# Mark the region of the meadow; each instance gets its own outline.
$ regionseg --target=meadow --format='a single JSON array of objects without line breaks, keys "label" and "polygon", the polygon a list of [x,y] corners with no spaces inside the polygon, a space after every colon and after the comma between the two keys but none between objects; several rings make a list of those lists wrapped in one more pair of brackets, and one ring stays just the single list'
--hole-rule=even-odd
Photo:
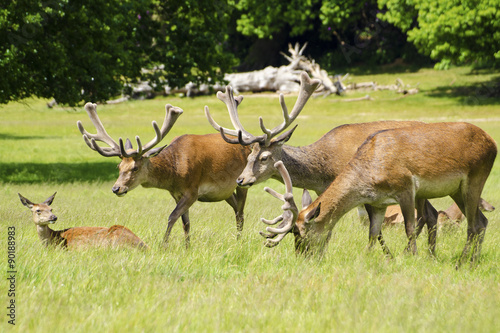
[{"label": "meadow", "polygon": [[[264,185],[283,192],[284,186],[273,179],[250,189],[245,210],[245,224],[242,237],[237,241],[233,210],[225,203],[195,203],[191,209],[191,247],[186,250],[180,221],[175,225],[166,251],[160,247],[168,216],[176,205],[167,191],[138,188],[119,199],[110,190],[118,174],[119,158],[104,158],[86,146],[76,126],[77,120],[82,120],[87,130],[95,131],[83,108],[46,107],[46,100],[32,99],[0,106],[0,197],[2,294],[2,330],[15,329],[21,332],[159,332],[454,332],[498,332],[500,323],[500,162],[496,162],[481,196],[498,208],[487,215],[489,222],[479,264],[455,270],[455,264],[466,241],[466,222],[455,228],[439,229],[437,241],[437,259],[428,255],[426,230],[418,239],[418,256],[403,254],[407,239],[402,225],[382,229],[395,258],[387,261],[379,246],[367,253],[368,230],[352,210],[336,226],[324,256],[320,258],[306,258],[295,255],[291,235],[272,250],[263,246],[261,217],[273,218],[281,213],[281,203],[263,191]],[[297,121],[299,125],[288,145],[305,145],[313,142],[334,127],[342,124],[380,120],[465,121],[478,125],[500,143],[500,99],[489,97],[491,83],[500,77],[498,72],[472,71],[468,68],[455,68],[448,71],[421,69],[410,71],[394,69],[388,74],[352,75],[350,80],[356,82],[373,80],[381,84],[393,84],[397,77],[421,90],[419,94],[404,97],[391,91],[349,93],[347,97],[372,96],[372,101],[343,103],[338,96],[318,97],[310,100]],[[165,103],[182,107],[184,112],[163,142],[185,133],[202,134],[214,132],[204,116],[203,107],[208,105],[213,116],[222,125],[231,126],[225,107],[214,95],[194,98],[168,97],[110,105],[99,105],[97,111],[112,138],[140,136],[144,143],[154,137],[151,120],[163,121]],[[92,249],[78,252],[44,247],[39,240],[29,212],[20,202],[17,192],[35,202],[41,202],[57,191],[52,207],[58,218],[53,230],[77,226],[98,226],[125,225],[152,247],[148,253],[126,249]],[[245,98],[239,109],[240,119],[248,130],[259,134],[258,116],[264,116],[268,128],[282,121],[277,94],[254,95],[244,94]],[[12,297],[8,295],[7,227],[15,227],[15,293],[16,315],[15,328],[8,323],[7,308]],[[431,200],[437,209],[448,208],[451,198]],[[296,96],[285,97],[290,109]],[[294,189],[295,196],[300,199],[301,189]]]}]

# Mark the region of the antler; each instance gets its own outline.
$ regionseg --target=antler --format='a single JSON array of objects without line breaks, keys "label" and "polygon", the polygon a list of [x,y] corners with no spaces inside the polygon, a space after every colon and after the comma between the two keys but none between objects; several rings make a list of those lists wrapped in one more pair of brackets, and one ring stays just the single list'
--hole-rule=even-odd
[{"label": "antler", "polygon": [[[298,216],[298,209],[293,198],[291,178],[282,161],[278,161],[274,165],[280,173],[285,183],[286,192],[282,195],[274,190],[267,187],[264,190],[276,198],[284,202],[282,208],[284,213],[272,220],[261,218],[261,221],[269,225],[273,225],[281,221],[283,221],[279,228],[266,227],[266,231],[270,232],[271,234],[260,233],[263,237],[268,238],[265,244],[268,247],[273,247],[279,244],[280,241],[291,231]],[[276,238],[271,238],[277,236]]]},{"label": "antler", "polygon": [[[96,109],[97,105],[89,102],[84,107],[88,115],[97,131],[97,134],[91,134],[85,130],[81,121],[77,121],[77,125],[79,129],[83,136],[85,143],[92,149],[98,152],[102,155],[108,157],[116,156],[120,156],[120,152],[119,145],[109,136],[104,127],[97,114]],[[111,147],[105,147],[103,148],[97,145],[96,141],[100,141],[106,143]]]},{"label": "antler", "polygon": [[[85,108],[89,116],[97,131],[97,134],[91,134],[85,130],[80,120],[76,123],[83,136],[84,140],[89,147],[104,156],[109,157],[113,156],[130,157],[135,157],[144,155],[160,142],[168,133],[170,131],[178,117],[183,113],[183,109],[168,104],[165,106],[166,112],[164,123],[160,129],[155,120],[151,123],[156,134],[155,138],[143,146],[139,137],[140,136],[136,136],[137,150],[131,152],[132,146],[131,142],[127,139],[125,145],[120,137],[118,145],[108,134],[104,128],[96,112],[96,104],[86,103]],[[111,147],[100,147],[96,141],[100,141],[109,145]],[[156,152],[160,151],[165,147],[160,147],[154,151]]]},{"label": "antler", "polygon": [[[271,139],[286,129],[297,117],[312,94],[321,83],[321,81],[316,79],[311,79],[306,72],[302,72],[300,80],[301,81],[299,95],[295,104],[291,112],[289,114],[285,103],[283,94],[279,94],[280,103],[283,113],[284,122],[271,130],[267,129],[264,125],[262,117],[259,118],[260,126],[264,134],[256,137],[244,129],[238,117],[237,106],[242,102],[242,95],[233,99],[232,90],[229,86],[224,94],[220,92],[216,96],[226,104],[229,112],[230,118],[235,130],[232,130],[222,127],[215,122],[209,113],[208,106],[205,106],[205,113],[208,120],[215,129],[220,132],[225,141],[232,143],[239,143],[243,145],[249,145],[258,141],[261,145],[269,146]],[[237,136],[238,139],[227,138],[227,135]]]}]

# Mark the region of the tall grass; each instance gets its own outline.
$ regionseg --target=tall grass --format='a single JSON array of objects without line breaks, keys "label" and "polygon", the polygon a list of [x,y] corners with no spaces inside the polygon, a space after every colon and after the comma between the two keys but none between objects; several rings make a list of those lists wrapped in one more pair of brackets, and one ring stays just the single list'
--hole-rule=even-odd
[{"label": "tall grass", "polygon": [[[402,225],[383,229],[385,237],[396,258],[387,261],[379,248],[366,253],[368,231],[353,212],[348,213],[337,225],[324,257],[307,259],[294,254],[291,236],[273,249],[264,248],[258,232],[264,229],[258,218],[279,215],[281,203],[264,193],[262,184],[249,190],[243,236],[237,242],[234,215],[226,203],[196,203],[190,211],[192,237],[190,250],[185,249],[181,225],[174,226],[167,251],[160,247],[167,219],[175,204],[165,190],[137,188],[122,198],[115,197],[110,190],[117,173],[118,158],[104,158],[86,147],[76,127],[77,119],[94,131],[83,109],[46,108],[42,100],[29,100],[27,104],[13,103],[0,108],[0,218],[2,222],[0,247],[6,249],[7,226],[16,227],[16,329],[25,332],[70,331],[125,332],[189,331],[202,332],[334,331],[437,332],[496,332],[500,326],[500,216],[498,211],[486,214],[490,220],[479,265],[455,270],[455,263],[466,240],[466,225],[439,230],[437,259],[431,258],[425,250],[427,245],[425,232],[418,240],[418,256],[403,255],[406,239]],[[354,103],[333,103],[334,97],[312,99],[297,121],[299,126],[289,144],[297,145],[309,144],[339,124],[384,119],[413,119],[431,122],[465,120],[477,124],[500,142],[500,101],[475,93],[474,83],[492,81],[498,74],[472,74],[464,68],[445,72],[426,70],[410,73],[356,77],[355,81],[375,80],[382,84],[393,83],[398,76],[411,85],[420,84],[421,94],[403,98],[390,92],[371,93],[375,101]],[[137,134],[146,140],[152,136],[151,120],[163,121],[165,103],[181,106],[185,111],[166,140],[185,133],[199,134],[213,132],[203,115],[203,106],[207,104],[217,121],[229,126],[226,108],[214,96],[185,99],[170,97],[98,107],[100,117],[111,136],[132,137]],[[77,252],[42,247],[29,213],[18,199],[17,192],[36,202],[44,200],[55,191],[54,212],[59,218],[54,227],[126,225],[152,247],[148,253],[124,249],[94,249]],[[281,121],[277,96],[248,96],[240,107],[240,117],[248,129],[258,131],[258,116],[263,114],[269,127]],[[496,163],[483,193],[484,199],[499,207],[500,164]],[[7,281],[2,278],[2,309],[7,307]],[[451,199],[433,200],[437,209],[446,208]],[[269,180],[265,185],[283,191],[283,184]],[[8,271],[6,256],[0,262],[3,273]],[[11,329],[4,314],[1,326]],[[288,105],[292,104],[296,97],[287,97]]]}]

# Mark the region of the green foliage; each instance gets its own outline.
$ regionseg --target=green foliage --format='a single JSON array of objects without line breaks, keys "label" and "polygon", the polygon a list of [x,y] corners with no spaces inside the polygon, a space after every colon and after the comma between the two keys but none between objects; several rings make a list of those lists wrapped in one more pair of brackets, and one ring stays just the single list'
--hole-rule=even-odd
[{"label": "green foliage", "polygon": [[157,40],[151,56],[153,62],[164,65],[164,70],[157,73],[165,79],[171,87],[180,87],[191,81],[197,83],[207,82],[209,77],[213,82],[222,81],[224,75],[235,63],[234,56],[226,50],[226,41],[228,37],[228,26],[232,8],[228,6],[226,0],[187,0],[185,1],[157,1],[155,13],[160,23],[160,29],[161,37]]},{"label": "green foliage", "polygon": [[493,63],[500,64],[500,3],[496,0],[479,0],[465,1],[453,0],[439,1],[411,0],[403,2],[395,0],[379,0],[380,7],[387,8],[387,12],[379,16],[383,19],[399,27],[408,34],[408,40],[414,43],[420,52],[428,55],[433,59],[438,60],[437,68],[449,68],[450,64],[481,63]]},{"label": "green foliage", "polygon": [[0,103],[21,99],[33,95],[46,98],[54,97],[60,103],[74,105],[84,100],[101,101],[119,93],[122,89],[124,78],[133,78],[138,75],[152,42],[150,31],[151,16],[148,12],[152,5],[150,0],[132,1],[113,0],[104,2],[95,0],[82,2],[78,1],[52,0],[54,1],[14,1],[5,7],[0,18],[0,72],[5,79],[0,84]]},{"label": "green foliage", "polygon": [[[122,92],[124,84],[135,81],[140,77],[160,89],[160,85],[155,85],[161,78],[174,86],[181,86],[190,81],[203,82],[210,77],[217,79],[232,66],[232,56],[224,52],[225,24],[228,18],[226,1],[162,1],[150,0],[70,1],[66,0],[34,1],[13,1],[0,10],[0,73],[4,79],[0,83],[0,103],[22,99],[33,95],[45,98],[55,98],[59,103],[73,105],[86,101],[104,101]],[[141,72],[142,68],[152,68],[160,64],[165,66],[162,71]]]},{"label": "green foliage", "polygon": [[409,49],[404,35],[391,25],[377,18],[378,7],[375,0],[366,1],[344,0],[322,0],[296,1],[274,0],[270,2],[261,2],[253,0],[238,1],[236,6],[241,12],[241,17],[237,22],[237,28],[242,34],[262,38],[272,38],[276,36],[281,36],[280,32],[288,34],[289,39],[296,39],[311,42],[307,52],[312,55],[324,68],[333,71],[355,62],[367,63],[371,65],[392,62],[397,58],[413,54],[414,50]]},{"label": "green foliage", "polygon": [[303,1],[295,0],[291,1],[279,0],[273,0],[264,2],[255,0],[243,0],[237,1],[235,7],[242,12],[241,17],[238,21],[238,30],[245,35],[256,35],[260,38],[272,38],[273,34],[278,32],[285,28],[290,30],[290,36],[298,36],[315,29],[315,21],[320,21],[321,27],[318,32],[326,39],[331,38],[331,32],[336,30],[342,33],[349,27],[352,27],[360,23],[367,14],[367,9],[373,8],[374,1],[362,2],[351,0],[311,0]]},{"label": "green foliage", "polygon": [[302,34],[306,31],[314,29],[312,22],[316,16],[315,9],[320,0],[294,0],[290,1],[278,0],[263,1],[255,0],[242,0],[235,3],[235,7],[243,13],[238,21],[238,30],[245,35],[256,35],[260,38],[272,38],[273,34],[278,32],[285,28],[290,30],[290,36],[296,36]]}]

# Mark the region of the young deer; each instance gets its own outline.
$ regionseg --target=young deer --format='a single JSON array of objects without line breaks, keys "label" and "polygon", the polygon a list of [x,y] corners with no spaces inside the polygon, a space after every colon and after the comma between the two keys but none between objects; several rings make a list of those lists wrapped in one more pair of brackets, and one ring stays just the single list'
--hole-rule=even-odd
[{"label": "young deer", "polygon": [[[224,102],[226,103],[231,121],[235,129],[233,130],[221,127],[212,118],[206,106],[205,113],[208,120],[213,127],[220,132],[227,142],[252,147],[252,151],[244,169],[237,179],[237,183],[241,187],[246,188],[271,178],[284,182],[274,164],[278,161],[282,161],[287,168],[294,186],[314,191],[319,195],[325,191],[329,185],[340,173],[354,155],[359,147],[369,135],[381,130],[403,127],[414,126],[423,123],[414,121],[380,121],[368,123],[348,124],[336,127],[312,144],[301,147],[290,146],[285,144],[290,138],[296,126],[284,132],[298,116],[303,107],[294,109],[288,114],[283,95],[279,95],[283,112],[284,122],[271,130],[266,129],[261,116],[259,120],[263,135],[255,136],[244,129],[238,117],[237,107],[239,103],[230,103],[233,99],[231,90],[228,88]],[[429,249],[434,254],[436,243],[437,212],[428,201],[425,201],[424,215],[418,217],[417,236],[421,231],[423,226],[427,224]],[[311,80],[304,71],[300,80],[307,82],[308,94],[312,94],[320,84],[320,80]],[[366,207],[369,217],[371,213],[370,207]],[[239,139],[229,138],[225,135],[231,135]],[[298,100],[302,100],[300,92]]]},{"label": "young deer", "polygon": [[[178,204],[168,218],[168,224],[163,243],[166,244],[172,228],[178,218],[182,217],[187,247],[189,243],[189,208],[197,201],[212,202],[225,200],[235,210],[238,236],[244,227],[243,210],[247,194],[247,188],[237,187],[236,180],[246,164],[246,160],[251,148],[244,146],[229,144],[216,134],[198,135],[183,135],[173,140],[170,145],[153,149],[165,136],[183,111],[179,108],[167,105],[165,122],[160,130],[155,121],[153,124],[157,137],[143,147],[138,137],[136,137],[138,149],[134,150],[129,140],[124,145],[121,137],[118,144],[107,134],[97,115],[95,104],[87,103],[85,108],[97,131],[97,134],[90,134],[84,129],[82,124],[78,121],[78,126],[87,145],[92,149],[107,157],[114,156],[119,156],[122,160],[119,166],[119,177],[111,190],[118,196],[122,196],[139,185],[168,190]],[[236,105],[242,102],[240,98],[228,100],[229,96],[219,92],[216,97],[229,103]],[[306,86],[302,83],[300,91],[305,91],[302,95],[310,96]],[[293,109],[302,108],[304,103],[299,98]],[[102,141],[111,147],[102,148],[97,145],[96,141]]]},{"label": "young deer", "polygon": [[21,203],[32,211],[33,215],[33,220],[37,228],[39,237],[43,244],[47,246],[52,245],[72,249],[79,249],[87,247],[110,246],[114,247],[121,246],[143,249],[148,249],[149,247],[129,229],[120,225],[114,225],[110,227],[75,227],[62,230],[52,230],[48,224],[53,224],[57,221],[57,217],[53,214],[51,205],[57,192],[41,203],[37,204],[32,202],[18,193]]},{"label": "young deer", "polygon": [[[404,216],[407,235],[410,237],[410,249],[416,254],[414,226],[415,220],[415,207],[421,216],[425,200],[449,195],[457,204],[468,219],[468,232],[466,244],[459,260],[458,266],[466,260],[472,247],[471,262],[478,258],[488,221],[478,208],[481,193],[496,158],[497,148],[493,139],[481,129],[469,123],[435,123],[403,128],[381,131],[370,136],[343,170],[327,189],[311,204],[306,201],[306,205],[299,213],[293,201],[290,179],[277,163],[286,182],[290,183],[284,196],[280,196],[272,190],[265,189],[285,202],[283,208],[285,212],[282,216],[267,223],[276,223],[283,219],[283,227],[266,229],[279,237],[275,240],[269,238],[266,245],[274,247],[295,225],[297,234],[296,249],[300,252],[311,250],[327,242],[331,231],[340,218],[351,209],[361,204],[369,204],[372,209],[369,234],[369,247],[382,238],[381,227],[387,205],[400,204]],[[391,257],[388,247],[383,243],[384,252]]]}]

